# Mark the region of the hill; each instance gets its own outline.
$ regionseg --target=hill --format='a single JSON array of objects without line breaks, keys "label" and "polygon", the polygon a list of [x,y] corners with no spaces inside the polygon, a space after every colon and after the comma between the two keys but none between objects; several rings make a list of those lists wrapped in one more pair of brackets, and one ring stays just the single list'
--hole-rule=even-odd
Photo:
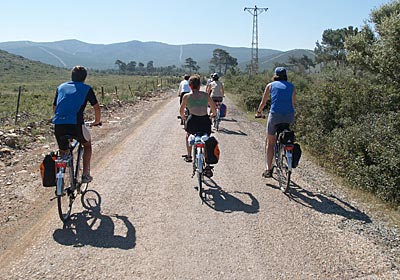
[{"label": "hill", "polygon": [[[38,42],[24,41],[6,42],[0,43],[0,49],[18,55],[34,60],[60,67],[70,68],[78,64],[91,68],[98,69],[112,69],[116,68],[115,61],[118,59],[127,63],[131,61],[141,62],[145,64],[149,61],[153,61],[155,67],[174,65],[178,67],[184,64],[186,58],[191,57],[197,62],[201,70],[208,70],[209,60],[211,59],[213,50],[219,48],[226,50],[232,56],[237,58],[240,68],[245,69],[246,64],[249,64],[251,49],[240,47],[229,47],[213,44],[195,44],[173,45],[157,42],[149,42],[133,41],[110,44],[91,44],[75,40],[64,40],[55,42]],[[268,49],[259,49],[260,64],[260,68],[268,65],[272,65],[274,61],[281,62],[286,62],[283,60],[289,56],[284,53],[294,53]],[[301,56],[306,53],[309,55],[313,51],[307,50],[297,50],[295,54]]]},{"label": "hill", "polygon": [[0,50],[0,83],[6,83],[4,84],[13,83],[28,83],[34,81],[57,80],[61,80],[68,79],[71,71],[37,61],[33,61],[18,55],[14,55],[9,53],[5,51]]}]

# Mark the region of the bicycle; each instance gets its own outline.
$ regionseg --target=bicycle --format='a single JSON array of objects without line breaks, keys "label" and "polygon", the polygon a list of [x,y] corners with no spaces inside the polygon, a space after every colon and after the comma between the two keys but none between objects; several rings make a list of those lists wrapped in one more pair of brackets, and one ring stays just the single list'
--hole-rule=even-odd
[{"label": "bicycle", "polygon": [[221,121],[220,107],[222,103],[222,96],[220,100],[214,100],[216,109],[216,115],[213,120],[213,126],[218,132],[219,130],[219,125]]},{"label": "bicycle", "polygon": [[203,188],[202,184],[204,179],[204,173],[206,166],[204,151],[205,151],[205,142],[208,140],[209,136],[208,134],[199,132],[194,135],[190,135],[188,141],[189,139],[189,144],[193,146],[193,168],[192,179],[197,173],[198,187],[198,191],[200,198],[202,198]]},{"label": "bicycle", "polygon": [[[290,130],[290,123],[282,123],[277,125],[277,130],[275,134],[276,140],[274,147],[274,154],[273,158],[274,160],[274,164],[272,167],[272,173],[276,169],[277,178],[279,185],[279,187],[283,193],[287,193],[289,189],[290,185],[293,166],[294,135],[292,130]],[[293,135],[293,139],[285,139],[284,135],[289,132]],[[267,153],[265,149],[264,156],[265,154],[265,166],[267,161]],[[265,114],[261,116],[256,116],[256,118],[265,118]],[[266,150],[267,145],[265,145]]]},{"label": "bicycle", "polygon": [[287,193],[289,189],[291,180],[291,176],[293,167],[293,159],[294,139],[285,139],[285,131],[293,133],[292,132],[289,127],[289,123],[282,123],[277,125],[276,140],[277,138],[274,148],[274,156],[275,164],[272,169],[276,168],[277,175],[280,189],[285,193]]},{"label": "bicycle", "polygon": [[[55,191],[57,200],[58,212],[60,219],[65,223],[70,218],[73,202],[78,195],[86,193],[89,183],[82,183],[81,180],[80,174],[82,170],[82,165],[83,145],[70,135],[63,136],[70,142],[68,155],[59,155],[55,161],[56,171],[56,191]],[[97,125],[101,127],[101,123]]]}]

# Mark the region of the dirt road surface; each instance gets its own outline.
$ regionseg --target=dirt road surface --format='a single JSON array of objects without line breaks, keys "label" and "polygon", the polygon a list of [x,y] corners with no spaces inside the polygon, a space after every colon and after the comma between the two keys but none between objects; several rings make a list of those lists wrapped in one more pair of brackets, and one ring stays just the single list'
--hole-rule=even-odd
[{"label": "dirt road surface", "polygon": [[354,200],[330,177],[304,156],[294,174],[291,194],[286,196],[278,189],[276,180],[262,178],[264,125],[248,119],[227,100],[228,114],[221,124],[221,131],[213,133],[220,142],[221,157],[211,180],[206,180],[205,201],[200,200],[196,190],[196,178],[191,178],[192,166],[180,157],[185,152],[184,132],[177,119],[178,101],[172,94],[134,116],[129,116],[124,128],[115,129],[113,121],[107,122],[95,138],[92,172],[94,179],[85,198],[93,204],[85,209],[79,200],[75,201],[72,220],[64,226],[57,216],[56,201],[46,201],[47,209],[38,215],[34,223],[18,235],[18,239],[6,245],[0,258],[0,279],[400,279],[399,235],[395,228],[391,228],[381,221],[376,213],[370,213],[367,206]]}]

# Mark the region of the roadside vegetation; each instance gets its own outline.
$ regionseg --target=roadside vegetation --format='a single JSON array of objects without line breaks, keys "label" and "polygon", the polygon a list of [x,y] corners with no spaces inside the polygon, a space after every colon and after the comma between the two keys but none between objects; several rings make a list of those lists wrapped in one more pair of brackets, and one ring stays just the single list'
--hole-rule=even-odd
[{"label": "roadside vegetation", "polygon": [[[287,67],[289,71],[289,80],[294,83],[297,89],[296,122],[294,126],[298,141],[325,167],[347,180],[351,186],[373,193],[381,199],[395,206],[400,206],[400,56],[400,0],[395,0],[371,12],[369,21],[360,29],[349,26],[341,29],[324,31],[321,42],[316,42],[315,53],[315,61],[306,56],[300,58],[290,57],[288,62],[278,65]],[[61,83],[70,79],[70,70],[35,62],[0,50],[0,145],[1,149],[5,144],[4,132],[17,131],[22,135],[27,129],[31,135],[50,133],[50,119],[52,115],[52,104],[56,87]],[[156,91],[171,87],[176,89],[183,72],[194,73],[200,71],[196,61],[189,57],[182,66],[154,67],[153,62],[143,63],[116,61],[119,70],[102,71],[90,70],[87,83],[93,86],[102,105],[110,108],[125,103],[131,103]],[[223,77],[226,91],[232,94],[241,107],[250,112],[255,112],[261,99],[266,84],[270,81],[273,74],[272,70],[250,76],[241,72],[236,59],[222,49],[215,49],[210,60],[210,68],[208,74],[203,75],[204,83],[210,72],[220,72]],[[17,117],[16,110],[19,92],[21,93]]]},{"label": "roadside vegetation", "polygon": [[[347,180],[351,186],[368,191],[397,207],[400,202],[400,59],[400,1],[396,0],[372,11],[369,21],[360,30],[352,27],[324,31],[321,43],[315,43],[316,62],[320,67],[314,67],[313,63],[307,60],[292,60],[291,64],[283,65],[289,69],[289,80],[293,82],[297,89],[296,123],[294,128],[298,139],[306,148],[324,166]],[[261,99],[266,83],[271,81],[273,71],[250,77],[239,73],[228,73],[224,78],[226,90],[234,95],[242,107],[248,111],[255,111]]]}]

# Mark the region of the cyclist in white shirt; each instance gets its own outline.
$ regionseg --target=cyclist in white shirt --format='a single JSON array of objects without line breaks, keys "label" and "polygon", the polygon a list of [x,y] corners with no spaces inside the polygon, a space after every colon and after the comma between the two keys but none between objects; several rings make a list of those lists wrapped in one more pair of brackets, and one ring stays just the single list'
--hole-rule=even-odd
[{"label": "cyclist in white shirt", "polygon": [[178,91],[178,95],[180,98],[180,105],[182,102],[183,96],[191,91],[189,85],[189,81],[190,75],[186,74],[184,76],[184,80],[181,81],[179,85]]}]

